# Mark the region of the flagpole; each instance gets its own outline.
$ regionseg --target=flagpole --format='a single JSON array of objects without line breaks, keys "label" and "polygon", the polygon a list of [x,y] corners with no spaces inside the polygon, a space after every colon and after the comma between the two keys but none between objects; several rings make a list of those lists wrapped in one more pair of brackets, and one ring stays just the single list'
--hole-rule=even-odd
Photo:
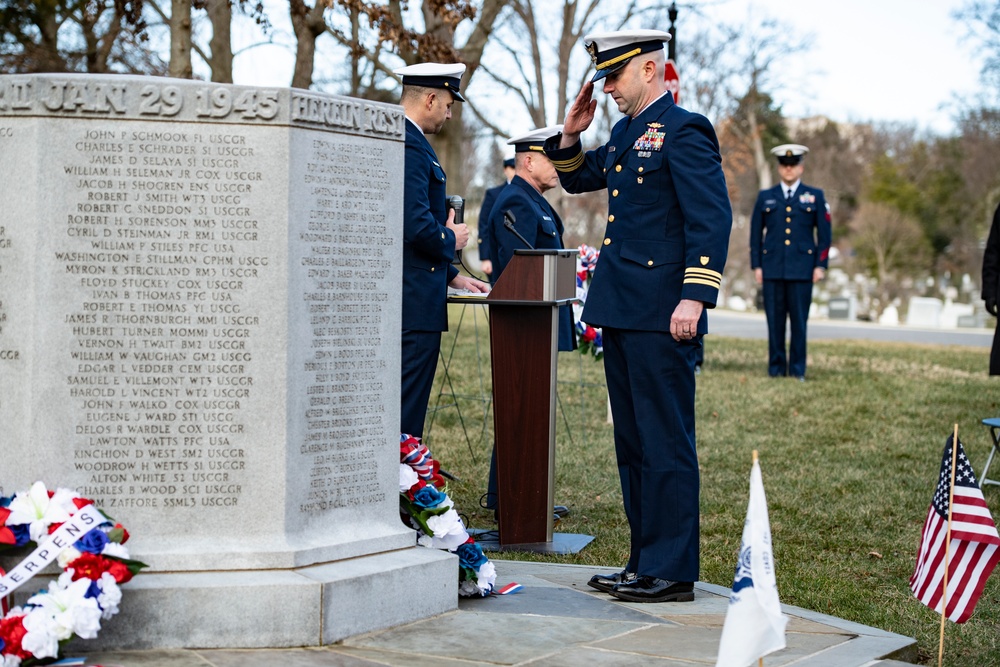
[{"label": "flagpole", "polygon": [[949,498],[947,524],[945,547],[942,592],[942,610],[939,643],[938,667],[942,667],[943,661],[943,650],[945,627],[947,612],[947,592],[949,557],[949,550],[951,538],[952,516],[954,493],[954,484],[955,480],[958,442],[958,423],[954,427],[952,460],[951,465],[951,475],[949,489]]},{"label": "flagpole", "polygon": [[[754,449],[756,450],[752,450],[752,464],[758,464],[758,450]],[[758,661],[758,667],[763,667],[763,658],[759,656]]]}]

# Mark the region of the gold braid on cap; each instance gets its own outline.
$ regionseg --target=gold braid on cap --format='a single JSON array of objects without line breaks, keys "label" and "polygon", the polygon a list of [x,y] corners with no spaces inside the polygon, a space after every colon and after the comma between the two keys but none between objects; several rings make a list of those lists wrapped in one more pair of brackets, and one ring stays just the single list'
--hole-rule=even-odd
[{"label": "gold braid on cap", "polygon": [[637,48],[625,53],[600,64],[595,63],[596,69],[601,70],[623,61],[641,53],[641,48]]}]

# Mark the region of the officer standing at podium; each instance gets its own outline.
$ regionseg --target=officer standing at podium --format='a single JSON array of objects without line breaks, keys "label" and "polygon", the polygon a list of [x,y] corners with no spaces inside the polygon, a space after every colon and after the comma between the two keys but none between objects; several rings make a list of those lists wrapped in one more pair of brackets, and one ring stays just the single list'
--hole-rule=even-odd
[{"label": "officer standing at podium", "polygon": [[[666,88],[664,46],[670,34],[656,30],[632,30],[589,35],[583,39],[597,71],[592,81],[585,84],[567,114],[561,138],[548,141],[545,147],[568,193],[607,189],[609,198],[607,226],[582,318],[587,324],[603,327],[606,375],[614,422],[616,455],[631,538],[630,557],[621,572],[591,577],[589,585],[624,600],[639,602],[691,601],[699,570],[699,475],[695,439],[695,365],[701,338],[707,331],[706,309],[715,306],[727,255],[732,216],[715,130],[706,118],[679,108]],[[586,153],[579,138],[594,119],[597,101],[592,99],[595,82],[600,82],[625,116],[616,123],[606,144]]]},{"label": "officer standing at podium", "polygon": [[398,69],[394,72],[402,76],[403,89],[401,101],[406,116],[402,293],[401,336],[401,413],[400,432],[421,437],[440,350],[441,332],[448,329],[447,286],[479,292],[488,292],[488,284],[459,274],[452,263],[455,253],[466,245],[470,234],[465,224],[454,225],[455,211],[446,207],[446,175],[425,135],[438,133],[450,117],[452,103],[465,100],[459,91],[460,79],[466,68],[464,64],[423,63]]},{"label": "officer standing at podium", "polygon": [[[769,350],[768,374],[772,377],[792,376],[804,382],[806,371],[806,324],[810,308],[813,284],[825,277],[831,240],[831,227],[829,210],[822,190],[802,184],[801,179],[804,169],[802,161],[809,148],[796,144],[785,144],[772,148],[771,153],[777,157],[780,183],[759,193],[751,220],[750,242],[751,264],[757,284],[762,286],[764,305],[768,326]],[[791,337],[787,359],[785,341],[786,321],[790,321]]]},{"label": "officer standing at podium", "polygon": [[[560,134],[563,126],[558,125],[535,129],[522,135],[511,138],[507,143],[515,148],[515,173],[509,184],[500,191],[489,217],[490,247],[494,281],[498,280],[518,249],[563,249],[564,226],[560,217],[542,194],[559,185],[559,175],[542,148],[545,141]],[[571,351],[577,348],[571,304],[559,306],[558,351]],[[497,510],[496,453],[493,449],[485,508]],[[569,512],[566,506],[559,505],[553,508],[556,517],[560,518]]]},{"label": "officer standing at podium", "polygon": [[488,276],[491,285],[497,281],[491,258],[491,242],[490,215],[493,206],[500,193],[513,178],[515,171],[515,161],[513,157],[503,160],[503,170],[505,178],[504,184],[490,188],[485,191],[478,219],[478,243],[480,264],[482,272]]}]

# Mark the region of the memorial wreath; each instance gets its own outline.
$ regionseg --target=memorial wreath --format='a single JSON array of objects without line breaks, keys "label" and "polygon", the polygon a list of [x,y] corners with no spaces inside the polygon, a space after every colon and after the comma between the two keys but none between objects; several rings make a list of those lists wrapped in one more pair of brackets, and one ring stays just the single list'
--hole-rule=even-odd
[{"label": "memorial wreath", "polygon": [[446,481],[440,473],[440,464],[432,458],[428,449],[418,437],[401,434],[400,443],[400,504],[401,514],[418,533],[418,545],[447,550],[459,556],[459,595],[463,597],[484,597],[493,593],[496,577],[494,565],[483,553],[481,546],[470,536],[446,491]]},{"label": "memorial wreath", "polygon": [[578,250],[576,284],[576,290],[577,300],[573,305],[578,348],[582,354],[589,355],[598,360],[603,359],[603,342],[601,329],[585,324],[581,319],[589,288],[599,255],[599,251],[589,245],[581,244]]},{"label": "memorial wreath", "polygon": [[[48,490],[42,482],[37,482],[28,490],[0,499],[0,553],[17,548],[34,549],[7,573],[0,568],[0,595],[3,599],[3,615],[0,621],[0,667],[13,667],[46,664],[59,657],[61,647],[72,638],[92,639],[97,636],[103,621],[118,613],[121,594],[120,586],[147,565],[130,558],[125,543],[130,536],[123,526],[114,522],[90,501],[67,489]],[[9,608],[8,596],[55,560],[64,572],[45,589],[28,598],[24,607]]]}]

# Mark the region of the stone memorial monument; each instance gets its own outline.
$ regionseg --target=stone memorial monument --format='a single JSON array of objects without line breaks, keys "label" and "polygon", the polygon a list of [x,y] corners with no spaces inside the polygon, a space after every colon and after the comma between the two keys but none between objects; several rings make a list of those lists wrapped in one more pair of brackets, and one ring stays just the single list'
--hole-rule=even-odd
[{"label": "stone memorial monument", "polygon": [[123,648],[296,646],[324,644],[450,610],[457,604],[457,567],[454,555],[415,546],[415,533],[400,522],[398,510],[399,318],[400,307],[404,117],[400,107],[291,89],[247,87],[148,77],[75,75],[0,75],[0,436],[5,460],[0,469],[0,496],[27,488],[35,481],[76,490],[131,529],[131,554],[151,567],[123,588],[122,611],[90,646]]}]

